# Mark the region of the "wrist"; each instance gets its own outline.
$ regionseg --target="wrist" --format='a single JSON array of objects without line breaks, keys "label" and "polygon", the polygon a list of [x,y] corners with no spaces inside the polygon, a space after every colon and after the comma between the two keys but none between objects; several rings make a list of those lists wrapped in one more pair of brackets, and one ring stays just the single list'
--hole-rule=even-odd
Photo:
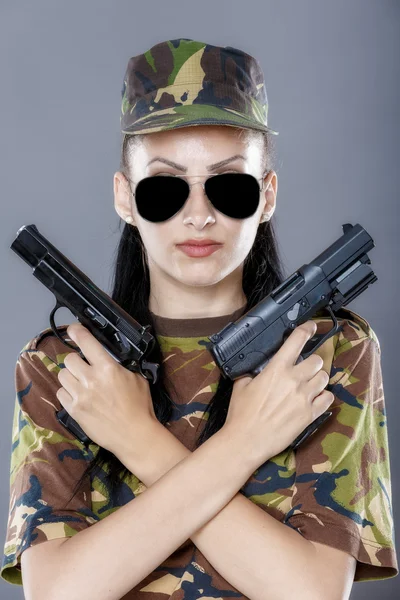
[{"label": "wrist", "polygon": [[226,440],[226,443],[231,445],[232,451],[232,455],[242,469],[249,471],[249,477],[262,464],[268,459],[261,460],[257,454],[257,450],[251,437],[243,432],[244,431],[230,424],[225,423],[218,433]]},{"label": "wrist", "polygon": [[[154,421],[150,440],[148,443],[149,450],[146,456],[136,461],[139,466],[133,471],[146,486],[149,487],[176,465],[192,453],[163,425],[158,421]],[[248,479],[261,463],[261,461],[255,465],[255,461],[253,453],[244,451],[245,445],[244,441],[237,436],[233,435],[230,429],[222,427],[218,432],[213,435],[224,447],[228,449],[238,471],[243,473]]]},{"label": "wrist", "polygon": [[127,436],[122,440],[123,446],[119,449],[117,457],[128,469],[132,473],[148,488],[152,485],[167,472],[187,456],[191,453],[168,429],[157,420],[153,419],[147,426],[142,428],[142,435],[139,441],[136,433],[135,438]]},{"label": "wrist", "polygon": [[148,488],[152,485],[176,465],[192,453],[186,446],[177,439],[167,428],[158,421],[156,421],[151,446],[151,450],[148,455],[148,459],[144,466],[141,480]]}]

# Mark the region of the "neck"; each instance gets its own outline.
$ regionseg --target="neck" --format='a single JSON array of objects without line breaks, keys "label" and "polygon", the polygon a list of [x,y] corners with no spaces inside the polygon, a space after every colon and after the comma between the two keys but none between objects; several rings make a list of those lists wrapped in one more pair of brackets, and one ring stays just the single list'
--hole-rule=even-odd
[{"label": "neck", "polygon": [[213,285],[204,285],[198,284],[199,279],[195,274],[191,275],[196,284],[191,285],[185,284],[163,272],[152,276],[150,271],[150,286],[149,309],[153,314],[172,319],[190,319],[216,317],[230,314],[244,306],[248,302],[242,287],[242,268],[240,271],[232,273],[222,280]]}]

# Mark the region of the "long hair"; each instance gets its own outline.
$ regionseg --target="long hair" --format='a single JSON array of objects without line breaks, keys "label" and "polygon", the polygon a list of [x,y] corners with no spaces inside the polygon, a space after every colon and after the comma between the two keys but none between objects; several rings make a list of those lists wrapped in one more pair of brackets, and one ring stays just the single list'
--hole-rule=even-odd
[{"label": "long hair", "polygon": [[[148,305],[150,292],[149,273],[144,246],[138,228],[125,222],[117,248],[112,281],[112,299],[141,324],[150,324],[154,331],[154,325]],[[272,219],[259,224],[254,243],[244,262],[242,286],[247,299],[247,309],[252,308],[284,280],[284,269],[280,258]],[[225,422],[234,383],[221,375],[216,391],[207,408],[208,418],[195,447],[197,448],[214,434],[219,431]],[[81,478],[76,485],[72,498],[88,475],[94,476],[101,470],[105,471],[112,493],[116,490],[119,484],[130,472],[113,453],[100,446],[98,452],[94,454]],[[164,425],[170,418],[172,410],[172,402],[165,385],[165,376],[160,345],[156,337],[154,347],[149,359],[156,362],[160,365],[158,382],[150,385],[151,395],[156,418]],[[271,134],[243,129],[237,132],[239,138],[245,137],[248,144],[254,140],[262,145],[263,173],[272,169],[274,155]],[[142,135],[126,135],[123,141],[121,155],[120,170],[126,177],[130,177],[130,156],[136,144],[141,142]]]}]

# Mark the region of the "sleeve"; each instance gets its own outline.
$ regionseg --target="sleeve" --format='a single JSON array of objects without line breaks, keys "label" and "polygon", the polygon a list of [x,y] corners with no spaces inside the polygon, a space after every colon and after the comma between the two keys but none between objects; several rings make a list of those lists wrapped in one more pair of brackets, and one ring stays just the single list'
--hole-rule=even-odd
[{"label": "sleeve", "polygon": [[328,388],[334,395],[334,401],[330,408],[333,413],[326,423],[295,451],[296,468],[294,492],[290,510],[285,516],[284,523],[294,528],[306,539],[340,549],[352,555],[357,561],[354,581],[380,580],[396,576],[399,572],[396,554],[392,502],[390,463],[386,414],[381,365],[381,352],[378,338],[369,324],[367,333],[347,319],[339,335],[333,357]]},{"label": "sleeve", "polygon": [[22,585],[20,557],[24,550],[33,545],[57,538],[69,537],[88,527],[98,519],[92,511],[90,475],[87,476],[75,496],[71,499],[75,486],[81,477],[93,455],[90,447],[86,448],[58,421],[55,412],[63,407],[55,395],[60,386],[57,374],[61,367],[31,341],[20,351],[15,370],[15,384],[16,392],[12,431],[9,513],[0,576],[9,583]]}]

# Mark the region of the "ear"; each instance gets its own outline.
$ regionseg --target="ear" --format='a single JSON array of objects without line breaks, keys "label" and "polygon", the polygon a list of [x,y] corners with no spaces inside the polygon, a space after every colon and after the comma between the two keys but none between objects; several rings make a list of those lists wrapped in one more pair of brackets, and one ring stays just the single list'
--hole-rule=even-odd
[{"label": "ear", "polygon": [[114,175],[113,181],[114,201],[114,206],[116,211],[120,217],[124,220],[128,217],[132,217],[132,213],[131,202],[132,197],[129,186],[129,182],[125,176],[121,171],[117,171]]},{"label": "ear", "polygon": [[276,199],[278,184],[277,176],[275,171],[272,170],[268,172],[263,180],[263,187],[264,201],[262,213],[267,213],[269,218],[271,218],[275,210],[276,204]]}]

